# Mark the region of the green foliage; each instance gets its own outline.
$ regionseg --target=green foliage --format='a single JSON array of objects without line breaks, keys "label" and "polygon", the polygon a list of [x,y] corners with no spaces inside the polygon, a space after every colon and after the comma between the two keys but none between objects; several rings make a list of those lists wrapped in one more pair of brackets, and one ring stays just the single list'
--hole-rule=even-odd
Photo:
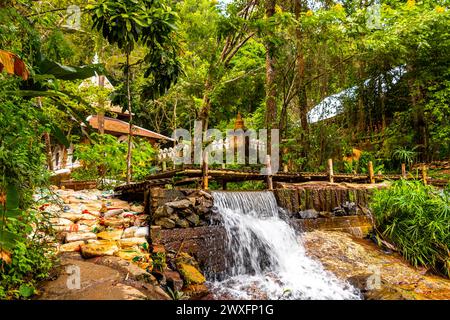
[{"label": "green foliage", "polygon": [[165,253],[161,252],[157,252],[157,253],[152,254],[153,266],[154,270],[156,270],[160,272],[162,272],[167,268],[166,257]]},{"label": "green foliage", "polygon": [[[126,163],[127,147],[126,143],[120,142],[116,137],[106,134],[101,134],[93,133],[91,135],[92,143],[80,143],[75,146],[75,156],[82,164],[82,168],[78,169],[73,172],[72,177],[77,180],[97,180],[99,185],[103,185],[119,183],[125,178],[126,172]],[[134,168],[133,177],[137,180],[144,180],[154,169],[152,162],[154,159],[155,151],[149,142],[143,139],[135,139],[132,154],[133,161],[136,165]],[[108,182],[107,180],[114,180]]]},{"label": "green foliage", "polygon": [[186,293],[181,292],[177,290],[173,290],[169,287],[167,287],[167,292],[172,299],[173,300],[184,300],[188,298],[185,294]]},{"label": "green foliage", "polygon": [[439,190],[430,186],[425,186],[419,181],[400,180],[393,183],[389,188],[376,191],[372,197],[371,204],[377,228],[381,236],[394,244],[405,258],[415,266],[424,266],[434,271],[450,277],[450,189]]}]

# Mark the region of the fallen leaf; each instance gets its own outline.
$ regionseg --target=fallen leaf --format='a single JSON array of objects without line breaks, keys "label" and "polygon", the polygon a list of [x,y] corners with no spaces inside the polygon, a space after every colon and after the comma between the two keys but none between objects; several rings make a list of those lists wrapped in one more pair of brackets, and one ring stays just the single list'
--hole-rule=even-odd
[{"label": "fallen leaf", "polygon": [[9,74],[14,74],[20,77],[24,80],[27,80],[29,76],[29,73],[23,60],[21,60],[18,56],[13,53],[7,51],[1,50],[0,51],[0,72],[4,70]]}]

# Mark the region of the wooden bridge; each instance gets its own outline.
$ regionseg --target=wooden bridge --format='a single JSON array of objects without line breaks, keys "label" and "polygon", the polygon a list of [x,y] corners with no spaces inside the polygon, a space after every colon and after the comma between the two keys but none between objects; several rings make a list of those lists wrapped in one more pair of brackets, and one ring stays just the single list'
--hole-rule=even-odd
[{"label": "wooden bridge", "polygon": [[[278,172],[270,177],[273,182],[281,182],[296,183],[316,181],[342,182],[357,183],[372,183],[381,182],[387,180],[398,180],[402,178],[411,179],[419,178],[404,174],[374,174],[369,169],[369,174],[333,174],[332,170],[327,172]],[[180,186],[194,183],[200,185],[202,180],[202,169],[193,167],[173,170],[169,170],[154,174],[148,177],[146,181],[127,185],[123,185],[115,188],[115,191],[124,194],[138,193],[146,191],[149,187],[170,184],[174,186]],[[221,182],[224,190],[228,182],[257,181],[266,181],[269,177],[261,174],[260,170],[244,169],[220,169],[208,168],[208,180]],[[426,176],[425,170],[420,178],[428,183],[433,185],[444,186],[448,184],[448,181],[442,180],[432,179]]]}]

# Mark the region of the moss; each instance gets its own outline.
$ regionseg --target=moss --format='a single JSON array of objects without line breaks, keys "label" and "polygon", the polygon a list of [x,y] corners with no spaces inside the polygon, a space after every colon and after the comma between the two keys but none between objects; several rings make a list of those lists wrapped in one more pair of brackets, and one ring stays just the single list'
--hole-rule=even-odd
[{"label": "moss", "polygon": [[185,284],[189,285],[194,284],[203,284],[206,280],[199,270],[192,266],[184,263],[181,263],[177,265],[178,270],[184,279],[185,283]]}]

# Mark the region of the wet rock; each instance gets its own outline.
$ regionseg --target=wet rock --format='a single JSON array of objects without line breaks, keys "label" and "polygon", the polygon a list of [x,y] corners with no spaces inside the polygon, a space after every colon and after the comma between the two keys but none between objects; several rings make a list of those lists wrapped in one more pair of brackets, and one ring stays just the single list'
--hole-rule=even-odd
[{"label": "wet rock", "polygon": [[166,206],[169,207],[176,209],[184,209],[188,208],[193,204],[187,199],[183,199],[181,200],[169,202],[166,203]]},{"label": "wet rock", "polygon": [[119,249],[117,245],[113,242],[102,242],[98,243],[92,243],[81,245],[81,252],[84,258],[89,258],[103,256],[111,256],[115,254]]},{"label": "wet rock", "polygon": [[322,218],[329,218],[333,217],[334,214],[330,212],[326,212],[322,211],[320,212],[319,213],[319,217]]},{"label": "wet rock", "polygon": [[347,212],[341,207],[336,207],[332,209],[333,214],[336,216],[346,216],[347,214]]},{"label": "wet rock", "polygon": [[192,214],[188,216],[187,215],[186,220],[193,226],[197,226],[199,224],[200,220],[199,216],[195,214]]},{"label": "wet rock", "polygon": [[176,222],[176,226],[183,228],[188,228],[189,226],[189,222],[185,219],[177,219]]},{"label": "wet rock", "polygon": [[168,218],[162,218],[155,221],[156,226],[157,225],[163,227],[167,229],[171,229],[175,227],[176,225],[176,223],[172,220]]},{"label": "wet rock", "polygon": [[298,213],[300,217],[300,218],[305,219],[314,219],[318,218],[319,214],[316,210],[312,209],[308,209],[308,210],[301,211]]},{"label": "wet rock", "polygon": [[65,241],[66,243],[80,241],[84,241],[97,238],[97,235],[94,233],[88,232],[84,233],[80,233],[74,232],[72,233],[67,233],[65,237]]},{"label": "wet rock", "polygon": [[355,215],[357,214],[358,206],[353,202],[345,202],[342,206],[342,207],[345,211],[347,215]]},{"label": "wet rock", "polygon": [[115,230],[113,231],[104,231],[97,234],[97,238],[103,240],[117,240],[121,239],[123,231],[121,230]]},{"label": "wet rock", "polygon": [[82,249],[80,248],[84,243],[84,241],[74,241],[76,242],[72,242],[60,245],[59,250],[58,248],[59,252],[78,252]]},{"label": "wet rock", "polygon": [[164,272],[164,275],[166,279],[167,285],[174,291],[181,291],[181,290],[183,286],[183,281],[179,273],[175,271],[169,270],[168,270]]}]

